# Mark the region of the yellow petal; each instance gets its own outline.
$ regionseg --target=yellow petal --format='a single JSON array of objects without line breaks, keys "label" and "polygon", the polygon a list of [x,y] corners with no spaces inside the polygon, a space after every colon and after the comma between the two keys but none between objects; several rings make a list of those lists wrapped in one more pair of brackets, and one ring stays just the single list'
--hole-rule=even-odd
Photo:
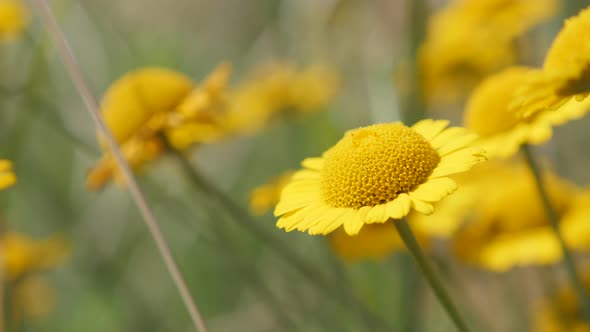
[{"label": "yellow petal", "polygon": [[418,186],[418,188],[410,192],[409,195],[411,197],[422,201],[431,202],[437,202],[454,191],[457,187],[456,183],[451,179],[447,177],[441,177],[427,180],[427,182],[423,184]]},{"label": "yellow petal", "polygon": [[413,126],[411,128],[415,130],[422,135],[425,139],[429,141],[435,137],[445,129],[449,124],[449,120],[433,120],[427,119],[421,121],[417,123]]},{"label": "yellow petal", "polygon": [[386,204],[387,213],[391,219],[400,219],[404,217],[409,214],[411,206],[411,199],[407,194],[403,193],[398,195],[394,200]]},{"label": "yellow petal", "polygon": [[373,207],[371,207],[371,210],[367,212],[367,213],[365,217],[365,222],[369,224],[372,223],[381,223],[386,222],[389,218],[387,215],[387,209],[386,209],[384,204],[380,204],[382,205],[377,205]]},{"label": "yellow petal", "polygon": [[322,169],[324,161],[323,158],[307,158],[303,160],[301,164],[306,168],[318,171]]},{"label": "yellow petal", "polygon": [[426,215],[430,215],[434,212],[434,208],[432,204],[410,197],[411,198],[412,206],[415,210]]}]

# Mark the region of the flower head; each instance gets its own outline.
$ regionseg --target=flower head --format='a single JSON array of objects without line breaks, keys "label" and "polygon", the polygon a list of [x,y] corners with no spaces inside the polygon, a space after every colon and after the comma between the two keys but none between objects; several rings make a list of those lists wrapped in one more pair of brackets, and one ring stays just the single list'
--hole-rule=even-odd
[{"label": "flower head", "polygon": [[513,103],[512,108],[524,117],[529,117],[539,112],[556,110],[572,99],[580,101],[587,97],[590,93],[590,43],[587,37],[587,33],[590,29],[590,6],[582,11],[576,16],[567,20],[564,26],[555,39],[546,56],[542,70],[535,75],[530,75],[518,92],[518,97]]},{"label": "flower head", "polygon": [[513,44],[515,38],[536,24],[549,17],[556,11],[556,0],[531,1],[525,0],[480,0],[476,1],[456,0],[450,2],[449,6],[436,14],[429,20],[427,33],[425,42],[420,50],[420,67],[428,99],[434,99],[438,102],[454,102],[463,96],[483,78],[513,63],[515,56]]},{"label": "flower head", "polygon": [[35,240],[25,235],[18,233],[10,232],[3,235],[0,239],[0,250],[3,254],[3,268],[9,279],[13,280],[29,273],[42,270],[53,267],[62,263],[69,254],[69,250],[63,239],[58,236],[51,237],[43,240]]},{"label": "flower head", "polygon": [[[465,261],[495,271],[504,271],[518,265],[534,265],[555,263],[561,259],[562,253],[538,193],[534,179],[529,170],[523,165],[489,164],[486,170],[487,180],[479,183],[479,195],[476,202],[465,216],[469,221],[454,237],[454,246],[456,254]],[[588,194],[579,195],[576,188],[548,172],[544,177],[550,199],[560,219],[560,226],[565,240],[572,249],[587,249],[590,245],[586,240],[590,234],[590,227],[586,226],[590,211],[587,206],[590,202]],[[511,184],[497,185],[507,181]]]},{"label": "flower head", "polygon": [[413,209],[426,214],[432,213],[434,209],[432,203],[437,202],[455,190],[457,184],[447,176],[465,171],[485,159],[483,150],[471,145],[477,136],[468,133],[464,128],[447,128],[448,121],[424,120],[409,128],[398,122],[375,125],[348,131],[338,143],[323,154],[322,158],[312,158],[302,161],[304,169],[296,173],[283,191],[275,210],[275,216],[281,216],[277,223],[278,227],[289,231],[296,229],[314,234],[327,234],[342,226],[349,235],[357,234],[365,224],[383,223],[391,219],[401,219]]},{"label": "flower head", "polygon": [[287,64],[272,64],[259,69],[248,79],[234,88],[228,95],[228,111],[227,122],[232,131],[244,133],[253,133],[264,127],[273,117],[283,111],[306,113],[321,109],[326,106],[335,94],[339,84],[339,78],[333,70],[320,66],[314,66],[299,70]]},{"label": "flower head", "polygon": [[505,158],[515,154],[522,144],[543,144],[552,137],[552,127],[582,116],[590,109],[590,99],[580,102],[573,100],[569,101],[558,109],[552,112],[541,112],[527,118],[520,117],[517,113],[511,110],[510,106],[513,101],[515,91],[528,79],[529,75],[537,75],[538,70],[525,67],[511,67],[486,79],[474,90],[467,103],[464,118],[465,126],[479,135],[478,143],[488,152],[488,156]]},{"label": "flower head", "polygon": [[29,13],[25,5],[20,0],[0,0],[0,40],[12,39],[19,36],[27,26],[29,19]]},{"label": "flower head", "polygon": [[7,160],[0,160],[0,190],[9,187],[13,185],[16,181],[17,180],[15,175],[12,171],[12,166],[13,166],[11,162]]},{"label": "flower head", "polygon": [[[165,136],[174,148],[184,149],[195,143],[209,142],[222,136],[224,130],[221,122],[220,105],[222,92],[229,74],[229,66],[222,65],[201,85],[195,87],[190,79],[182,74],[171,70],[160,68],[146,68],[129,73],[118,80],[108,89],[101,104],[101,111],[106,123],[121,146],[121,150],[132,168],[137,170],[148,162],[157,158],[163,151],[162,137]],[[90,189],[99,189],[112,177],[119,177],[118,169],[112,154],[107,151],[96,167],[88,175],[87,184]]]}]

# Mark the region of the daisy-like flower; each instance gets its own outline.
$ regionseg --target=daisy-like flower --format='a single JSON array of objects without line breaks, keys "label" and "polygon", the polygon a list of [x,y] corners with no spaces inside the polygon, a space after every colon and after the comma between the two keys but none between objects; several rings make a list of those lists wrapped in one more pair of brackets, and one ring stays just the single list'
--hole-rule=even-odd
[{"label": "daisy-like flower", "polygon": [[1,160],[0,158],[0,190],[11,186],[15,184],[17,180],[16,176],[15,175],[12,171],[13,166],[11,161],[6,160]]},{"label": "daisy-like flower", "polygon": [[[578,298],[575,291],[570,288],[562,288],[550,297],[542,300],[536,306],[533,318],[532,331],[537,332],[590,332],[590,324],[581,317],[581,309],[578,302]],[[590,279],[587,275],[584,280],[584,285],[586,289],[590,289]]]},{"label": "daisy-like flower", "polygon": [[[394,252],[406,250],[406,248],[393,223],[380,223],[367,225],[360,230],[355,236],[348,235],[342,228],[330,234],[329,239],[331,247],[339,256],[348,261],[355,261],[363,259],[383,259]],[[423,248],[429,246],[429,237],[418,231],[416,235],[418,241]]]},{"label": "daisy-like flower", "polygon": [[[562,251],[537,191],[533,176],[524,165],[489,164],[486,170],[487,182],[480,182],[479,197],[468,215],[469,223],[456,234],[454,241],[454,248],[457,255],[465,261],[495,271],[505,271],[515,266],[526,265],[552,264],[561,260]],[[560,219],[560,227],[565,241],[572,250],[587,250],[590,246],[587,240],[590,235],[590,227],[586,224],[590,214],[590,194],[578,194],[578,190],[570,184],[549,173],[544,176],[549,197]],[[510,181],[510,185],[496,185],[505,181]]]},{"label": "daisy-like flower", "polygon": [[[201,85],[195,87],[191,80],[183,74],[163,68],[145,68],[130,73],[115,82],[107,91],[101,104],[101,111],[106,123],[121,146],[121,150],[132,168],[136,170],[161,155],[163,148],[162,136],[166,136],[172,146],[178,149],[184,149],[192,144],[209,142],[222,136],[220,107],[221,92],[229,74],[229,66],[222,65]],[[88,188],[95,190],[100,188],[113,177],[119,178],[118,168],[112,155],[108,150],[105,155],[89,173],[87,179]]]},{"label": "daisy-like flower", "polygon": [[428,215],[434,211],[433,203],[438,202],[456,189],[456,183],[447,176],[468,170],[476,164],[485,160],[483,149],[471,145],[477,136],[460,127],[447,128],[449,122],[444,120],[422,120],[410,128],[398,122],[374,125],[348,131],[338,143],[323,154],[322,158],[309,158],[302,162],[304,169],[294,174],[290,182],[285,188],[275,209],[275,216],[281,216],[277,223],[278,227],[290,231],[295,229],[313,234],[327,234],[342,226],[347,234],[356,235],[365,224],[384,223],[391,219],[403,219],[412,209]]},{"label": "daisy-like flower", "polygon": [[554,111],[550,112],[539,112],[527,118],[520,117],[517,113],[511,110],[510,106],[515,96],[515,92],[527,79],[528,75],[536,75],[538,70],[525,67],[511,67],[485,80],[474,90],[467,103],[464,118],[465,127],[480,135],[477,143],[487,151],[489,157],[498,157],[503,158],[511,156],[518,152],[521,145],[526,144],[541,144],[547,142],[552,137],[552,127],[583,116],[590,108],[590,97],[580,103],[576,99],[570,100]]},{"label": "daisy-like flower", "polygon": [[55,236],[41,240],[35,240],[23,234],[13,232],[9,232],[0,237],[0,250],[3,255],[3,270],[10,280],[14,280],[26,274],[51,268],[61,264],[69,254],[69,250],[63,238],[59,236]]},{"label": "daisy-like flower", "polygon": [[590,43],[586,35],[590,29],[590,6],[582,11],[576,16],[567,20],[564,26],[555,39],[546,56],[542,70],[533,75],[529,76],[526,82],[518,91],[518,96],[512,104],[513,109],[523,116],[528,117],[532,116],[539,112],[556,110],[572,99],[580,101],[586,98],[590,93]]},{"label": "daisy-like flower", "polygon": [[272,180],[269,183],[259,186],[252,190],[249,201],[250,209],[254,214],[259,215],[265,214],[268,211],[278,203],[280,198],[280,194],[283,189],[289,182],[294,172],[292,171],[287,171]]},{"label": "daisy-like flower", "polygon": [[313,66],[299,70],[287,64],[282,63],[265,66],[256,70],[251,77],[234,88],[228,95],[228,111],[227,122],[232,131],[242,133],[255,133],[266,125],[276,115],[283,111],[288,111],[300,113],[307,113],[323,109],[334,96],[339,86],[339,78],[336,72],[326,67],[320,66]]},{"label": "daisy-like flower", "polygon": [[556,10],[556,0],[531,1],[527,0],[453,0],[449,6],[434,15],[428,22],[426,40],[420,50],[419,63],[427,98],[437,103],[452,103],[462,98],[483,78],[513,63],[515,57],[514,40],[533,26],[550,17]]},{"label": "daisy-like flower", "polygon": [[18,37],[24,30],[28,24],[29,18],[29,12],[23,2],[18,0],[0,0],[0,40],[9,40]]}]

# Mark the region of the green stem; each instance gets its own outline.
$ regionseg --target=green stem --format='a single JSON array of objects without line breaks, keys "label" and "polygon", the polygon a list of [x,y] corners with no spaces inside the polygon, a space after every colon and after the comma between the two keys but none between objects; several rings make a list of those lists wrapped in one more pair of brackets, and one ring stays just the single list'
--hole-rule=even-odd
[{"label": "green stem", "polygon": [[392,220],[401,238],[412,255],[415,259],[425,278],[431,287],[440,303],[446,311],[460,332],[467,332],[469,331],[458,311],[437,275],[432,265],[428,260],[417,241],[408,223],[403,219],[401,220]]},{"label": "green stem", "polygon": [[540,168],[535,161],[529,146],[527,145],[523,145],[522,150],[528,165],[534,177],[537,189],[546,213],[549,219],[554,232],[557,238],[563,254],[563,262],[565,266],[571,282],[578,295],[579,302],[581,306],[583,316],[585,321],[590,322],[590,300],[577,271],[573,256],[566,244],[559,226],[559,218],[551,202],[547,191],[542,179]]},{"label": "green stem", "polygon": [[320,291],[326,292],[329,297],[335,299],[346,307],[353,307],[361,309],[361,317],[371,328],[371,330],[391,330],[387,322],[379,317],[362,305],[357,296],[352,293],[348,288],[341,289],[331,280],[318,271],[284,242],[278,240],[251,217],[249,213],[237,204],[228,196],[222,191],[210,183],[195,170],[187,159],[180,152],[167,145],[168,150],[175,157],[185,173],[196,188],[200,190],[224,207],[228,213],[232,215],[234,220],[239,222],[263,243],[267,244],[273,248],[276,254],[281,256],[305,278]]}]

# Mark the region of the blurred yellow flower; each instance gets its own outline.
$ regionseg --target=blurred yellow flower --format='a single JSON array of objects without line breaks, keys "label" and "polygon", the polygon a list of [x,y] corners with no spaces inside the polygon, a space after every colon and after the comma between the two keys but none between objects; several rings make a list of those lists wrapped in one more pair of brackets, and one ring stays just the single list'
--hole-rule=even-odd
[{"label": "blurred yellow flower", "polygon": [[279,202],[281,192],[283,189],[289,182],[294,172],[292,171],[287,171],[272,180],[268,183],[255,188],[250,194],[250,202],[249,200],[250,210],[257,215],[261,215],[267,212]]},{"label": "blurred yellow flower", "polygon": [[449,6],[432,16],[428,22],[426,39],[419,52],[419,62],[426,98],[437,103],[450,103],[455,102],[464,96],[483,78],[515,62],[514,39],[535,25],[551,16],[556,10],[556,0],[531,1],[527,0],[455,0],[450,2]]},{"label": "blurred yellow flower", "polygon": [[19,36],[23,32],[27,25],[29,20],[29,12],[25,5],[20,0],[0,0],[0,40],[12,39]]},{"label": "blurred yellow flower", "polygon": [[[469,221],[454,237],[454,248],[457,256],[466,261],[494,271],[504,271],[519,265],[551,264],[560,260],[562,253],[538,194],[533,177],[525,166],[521,164],[516,165],[494,164],[489,163],[486,172],[487,180],[479,183],[479,194],[467,217]],[[551,201],[560,218],[560,226],[566,243],[574,250],[584,250],[590,248],[590,227],[586,225],[590,214],[590,194],[581,194],[570,184],[550,173],[544,176]]]},{"label": "blurred yellow flower", "polygon": [[324,108],[334,96],[339,86],[339,78],[336,72],[326,67],[318,66],[312,66],[302,70],[298,70],[287,64],[282,63],[269,65],[259,69],[247,80],[236,86],[228,96],[228,125],[234,132],[252,133],[262,128],[278,113],[282,111],[309,112]]},{"label": "blurred yellow flower", "polygon": [[0,158],[0,190],[1,190],[10,186],[14,185],[16,183],[17,179],[15,175],[12,171],[13,166],[11,161],[5,160],[1,160]]},{"label": "blurred yellow flower", "polygon": [[590,42],[586,36],[590,30],[590,6],[580,12],[577,16],[568,19],[554,41],[546,56],[542,70],[535,75],[530,75],[518,92],[518,97],[514,102],[512,106],[521,116],[528,117],[545,110],[555,110],[572,99],[580,101],[586,98],[590,93]]},{"label": "blurred yellow flower", "polygon": [[[392,253],[396,251],[405,250],[405,246],[397,231],[393,223],[381,223],[367,225],[360,230],[359,233],[353,236],[347,234],[344,230],[340,229],[330,234],[329,238],[330,244],[333,249],[339,256],[348,261],[356,261],[362,259],[384,259]],[[416,230],[415,235],[422,248],[427,248],[429,244],[429,239],[420,232]]]},{"label": "blurred yellow flower", "polygon": [[9,280],[14,280],[32,272],[44,270],[62,264],[69,254],[69,250],[68,246],[63,238],[59,236],[55,236],[42,240],[35,240],[23,234],[13,232],[9,232],[0,237],[0,250],[3,263],[3,270]]},{"label": "blurred yellow flower", "polygon": [[47,279],[37,274],[32,276],[28,276],[16,283],[13,292],[13,318],[16,322],[39,319],[51,313],[56,304],[57,298],[57,293]]},{"label": "blurred yellow flower", "polygon": [[[583,319],[578,301],[578,296],[574,290],[570,288],[562,288],[550,297],[542,300],[535,308],[534,318],[531,331],[538,332],[590,332],[590,324]],[[590,288],[590,279],[586,276],[584,283],[587,289]]]},{"label": "blurred yellow flower", "polygon": [[515,96],[515,90],[525,82],[530,75],[536,75],[539,71],[526,67],[511,67],[486,79],[475,89],[467,102],[464,118],[465,126],[478,134],[480,138],[477,142],[487,151],[489,157],[499,157],[504,158],[516,154],[522,144],[541,144],[547,142],[552,137],[552,127],[583,116],[590,108],[590,98],[582,102],[571,100],[558,109],[552,112],[539,112],[527,118],[523,118],[509,108]]},{"label": "blurred yellow flower", "polygon": [[342,226],[347,234],[356,235],[365,224],[384,223],[391,219],[402,219],[413,209],[427,215],[434,211],[433,203],[437,202],[454,191],[457,185],[448,175],[466,171],[485,159],[483,150],[471,144],[477,137],[461,127],[447,128],[449,121],[422,120],[410,128],[398,122],[374,125],[348,131],[337,144],[325,152],[321,158],[307,158],[302,163],[304,169],[294,174],[290,182],[282,192],[280,200],[275,209],[275,216],[281,216],[276,226],[291,231],[296,229],[314,234],[327,234]]},{"label": "blurred yellow flower", "polygon": [[[101,110],[107,124],[121,147],[122,152],[133,169],[137,170],[148,162],[157,158],[163,150],[162,134],[166,136],[172,146],[178,149],[184,149],[194,143],[207,142],[222,135],[218,103],[229,74],[229,65],[222,65],[200,86],[195,87],[190,79],[182,74],[164,68],[145,68],[127,74],[115,82],[107,91],[101,104]],[[93,190],[99,189],[114,176],[120,177],[114,158],[108,150],[105,155],[89,173],[87,179],[87,186]]]}]

